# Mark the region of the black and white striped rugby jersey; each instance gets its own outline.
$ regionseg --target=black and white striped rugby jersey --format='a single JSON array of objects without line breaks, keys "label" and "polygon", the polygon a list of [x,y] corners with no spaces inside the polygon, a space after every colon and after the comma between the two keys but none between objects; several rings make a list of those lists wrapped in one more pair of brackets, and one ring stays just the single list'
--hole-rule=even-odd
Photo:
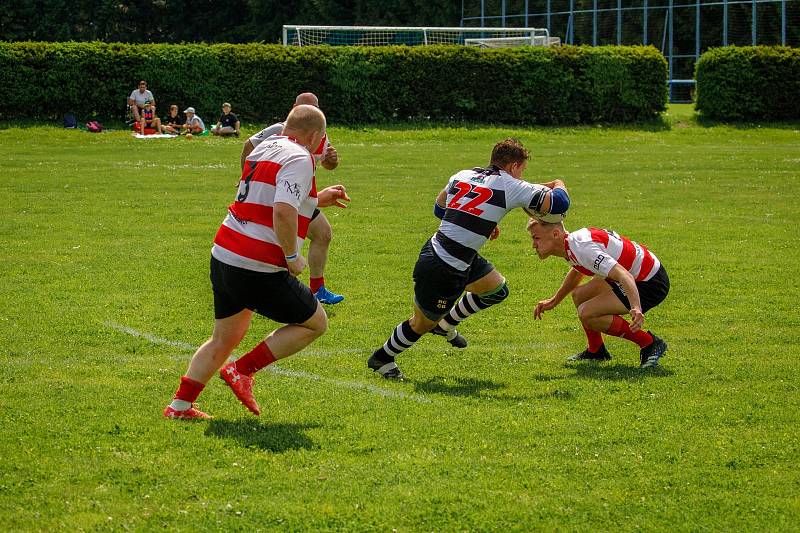
[{"label": "black and white striped rugby jersey", "polygon": [[533,184],[515,178],[499,168],[492,166],[488,168],[476,168],[459,172],[450,178],[447,188],[446,211],[438,230],[431,239],[434,252],[445,262],[456,269],[462,271],[467,269],[478,252],[502,218],[514,208],[523,207],[538,211],[549,189],[543,185]]}]

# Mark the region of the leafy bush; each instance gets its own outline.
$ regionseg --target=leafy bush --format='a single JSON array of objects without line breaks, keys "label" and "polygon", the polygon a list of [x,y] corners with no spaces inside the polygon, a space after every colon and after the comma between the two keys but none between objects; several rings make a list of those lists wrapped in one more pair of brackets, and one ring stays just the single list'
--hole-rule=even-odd
[{"label": "leafy bush", "polygon": [[240,118],[267,122],[283,118],[298,91],[312,91],[320,95],[326,114],[335,123],[363,123],[427,119],[524,124],[551,124],[630,121],[651,118],[666,108],[666,61],[653,47],[595,47],[525,48],[489,50],[458,46],[408,47],[287,47],[257,44],[237,45],[136,45],[113,43],[0,43],[0,117],[59,117],[67,111],[85,117],[121,118],[125,111],[125,100],[140,79],[146,79],[162,114],[170,103],[193,107],[208,121],[217,119],[222,101],[230,101]]},{"label": "leafy bush", "polygon": [[703,54],[697,62],[695,77],[697,81],[696,109],[706,117],[719,120],[776,120],[800,118],[800,49],[778,46],[738,47],[732,46],[712,49]]}]

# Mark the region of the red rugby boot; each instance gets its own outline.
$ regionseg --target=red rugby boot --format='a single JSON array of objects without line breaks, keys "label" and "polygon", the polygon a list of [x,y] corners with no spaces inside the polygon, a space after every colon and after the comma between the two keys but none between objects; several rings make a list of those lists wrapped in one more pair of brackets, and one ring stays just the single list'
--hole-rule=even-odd
[{"label": "red rugby boot", "polygon": [[192,406],[186,410],[180,411],[174,409],[169,405],[164,409],[163,415],[165,418],[176,419],[195,420],[204,419],[211,419],[212,417],[206,413],[199,410],[192,403]]},{"label": "red rugby boot", "polygon": [[220,377],[225,381],[242,404],[255,415],[260,415],[260,409],[253,395],[252,389],[254,378],[238,372],[234,361],[224,366],[220,369]]}]

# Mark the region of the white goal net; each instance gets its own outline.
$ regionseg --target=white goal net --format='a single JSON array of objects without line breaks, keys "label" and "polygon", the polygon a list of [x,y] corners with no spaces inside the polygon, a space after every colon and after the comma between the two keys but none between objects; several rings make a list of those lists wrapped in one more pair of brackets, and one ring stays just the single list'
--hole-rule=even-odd
[{"label": "white goal net", "polygon": [[343,46],[434,45],[441,44],[470,45],[488,48],[515,46],[550,46],[561,43],[557,38],[550,38],[546,28],[495,28],[399,27],[351,26],[306,26],[284,25],[283,30],[283,45],[303,46],[324,45]]}]

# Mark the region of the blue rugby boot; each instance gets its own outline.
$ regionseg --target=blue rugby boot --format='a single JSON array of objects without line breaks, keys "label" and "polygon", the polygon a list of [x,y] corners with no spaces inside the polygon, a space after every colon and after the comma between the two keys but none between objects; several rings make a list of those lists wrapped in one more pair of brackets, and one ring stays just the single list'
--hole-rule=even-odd
[{"label": "blue rugby boot", "polygon": [[330,291],[323,285],[316,292],[315,296],[320,303],[331,305],[337,304],[344,300],[345,296],[333,293]]}]

